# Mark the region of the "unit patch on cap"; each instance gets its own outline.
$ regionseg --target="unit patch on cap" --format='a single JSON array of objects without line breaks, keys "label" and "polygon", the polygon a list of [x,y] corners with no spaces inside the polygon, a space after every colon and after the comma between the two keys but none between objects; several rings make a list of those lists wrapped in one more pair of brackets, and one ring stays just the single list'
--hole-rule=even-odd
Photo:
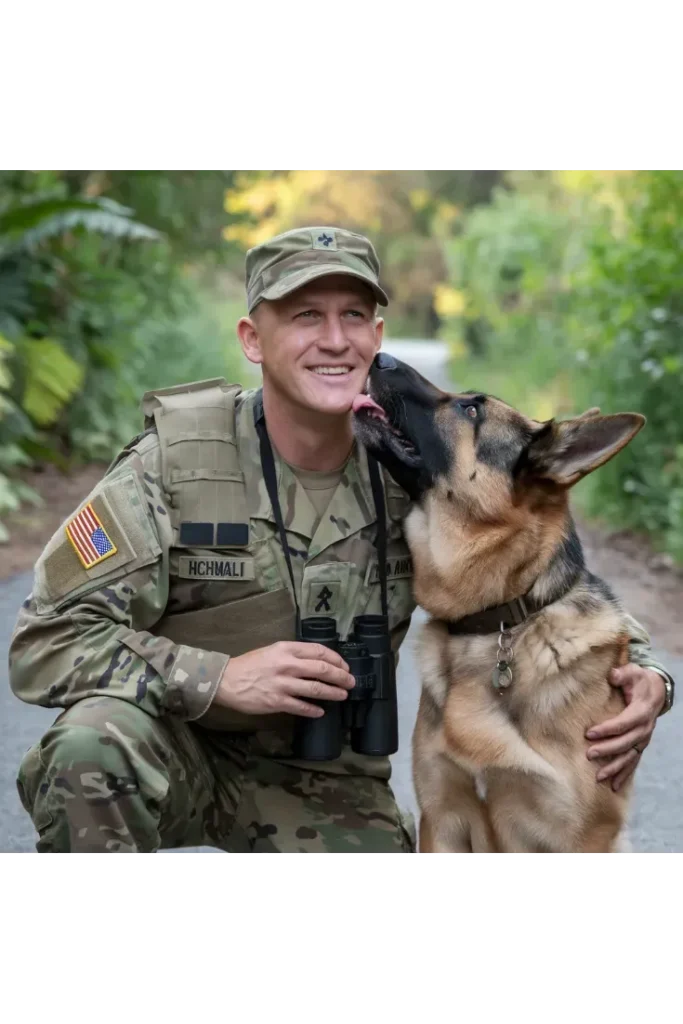
[{"label": "unit patch on cap", "polygon": [[65,527],[66,534],[77,554],[84,568],[89,569],[117,552],[117,548],[110,539],[101,521],[95,512],[91,503],[88,503],[76,516],[69,521]]},{"label": "unit patch on cap", "polygon": [[315,249],[333,251],[337,251],[337,244],[334,231],[330,229],[325,229],[321,231],[312,233],[313,247]]}]

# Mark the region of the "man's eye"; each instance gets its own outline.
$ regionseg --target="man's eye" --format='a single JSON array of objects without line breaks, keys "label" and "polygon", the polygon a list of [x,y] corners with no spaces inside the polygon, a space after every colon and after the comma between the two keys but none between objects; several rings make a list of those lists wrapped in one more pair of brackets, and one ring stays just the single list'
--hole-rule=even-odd
[{"label": "man's eye", "polygon": [[364,317],[363,311],[355,310],[348,310],[346,315],[352,318],[359,318],[359,319]]},{"label": "man's eye", "polygon": [[306,310],[297,314],[295,318],[304,318],[309,319],[314,318],[317,314],[317,312],[313,310]]}]

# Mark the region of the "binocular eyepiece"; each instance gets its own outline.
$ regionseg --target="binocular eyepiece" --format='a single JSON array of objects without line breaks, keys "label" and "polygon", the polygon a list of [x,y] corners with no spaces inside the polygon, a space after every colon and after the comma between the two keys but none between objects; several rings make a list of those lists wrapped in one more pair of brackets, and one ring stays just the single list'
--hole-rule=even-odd
[{"label": "binocular eyepiece", "polygon": [[294,731],[293,746],[295,759],[321,761],[332,760],[341,756],[344,734],[349,729],[351,747],[354,752],[374,756],[388,756],[398,750],[398,724],[395,665],[387,619],[382,615],[362,615],[354,619],[352,632],[346,641],[340,640],[335,619],[328,617],[310,617],[301,621],[300,641],[319,643],[340,654],[348,665],[356,683],[344,702],[315,701],[326,712],[318,719],[297,718]]}]

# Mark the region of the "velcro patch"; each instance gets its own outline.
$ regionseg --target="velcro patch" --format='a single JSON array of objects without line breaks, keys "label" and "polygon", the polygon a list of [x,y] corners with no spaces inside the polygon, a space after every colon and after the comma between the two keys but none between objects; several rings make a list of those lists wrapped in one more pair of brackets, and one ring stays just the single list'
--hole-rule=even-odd
[{"label": "velcro patch", "polygon": [[88,502],[66,525],[65,529],[67,536],[84,568],[90,569],[97,564],[117,553],[117,548],[111,540],[93,507],[92,503]]},{"label": "velcro patch", "polygon": [[[115,550],[109,553],[98,534],[98,540],[106,557],[98,559],[88,568],[64,526],[58,529],[46,546],[36,565],[34,592],[37,606],[41,612],[57,608],[77,594],[89,592],[101,581],[118,578],[135,569],[155,562],[162,549],[145,513],[145,497],[135,473],[125,473],[106,483],[87,501],[83,508],[90,506],[102,527],[107,540]],[[78,513],[67,522],[68,526],[78,518]]]},{"label": "velcro patch", "polygon": [[179,556],[179,562],[178,577],[185,579],[220,580],[242,581],[255,579],[254,558],[197,557],[188,556]]},{"label": "velcro patch", "polygon": [[217,526],[216,546],[221,547],[239,547],[248,546],[249,542],[249,523],[219,522]]},{"label": "velcro patch", "polygon": [[309,585],[305,610],[305,616],[312,616],[317,615],[330,616],[336,615],[341,592],[341,583],[336,581],[324,581]]},{"label": "velcro patch", "polygon": [[335,234],[333,230],[327,229],[320,232],[312,232],[312,238],[313,248],[322,250],[333,251],[337,251],[337,246]]},{"label": "velcro patch", "polygon": [[197,522],[183,521],[180,525],[179,543],[182,545],[199,547],[206,546],[212,546],[214,542],[214,523],[206,522]]},{"label": "velcro patch", "polygon": [[[386,563],[387,580],[392,580],[404,578],[409,578],[413,576],[412,558],[408,555],[388,556]],[[366,571],[365,580],[365,585],[379,583],[379,563],[376,558],[371,560]]]}]

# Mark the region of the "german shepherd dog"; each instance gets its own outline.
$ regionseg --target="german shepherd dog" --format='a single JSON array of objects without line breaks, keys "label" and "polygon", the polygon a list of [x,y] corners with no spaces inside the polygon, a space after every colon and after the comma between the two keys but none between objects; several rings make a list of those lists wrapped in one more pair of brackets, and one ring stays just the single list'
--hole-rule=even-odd
[{"label": "german shepherd dog", "polygon": [[587,570],[567,501],[572,485],[616,455],[644,425],[644,417],[631,413],[602,416],[597,408],[564,422],[531,420],[495,397],[473,392],[446,394],[401,361],[380,353],[370,371],[367,392],[353,401],[356,436],[414,500],[404,525],[413,560],[415,599],[431,616],[420,637],[422,689],[413,742],[413,773],[421,813],[419,852],[615,852],[627,811],[630,786],[613,793],[609,783],[596,783],[596,762],[587,761],[585,732],[592,724],[616,715],[625,705],[620,691],[608,685],[608,670],[629,660],[623,610],[605,583]]}]

